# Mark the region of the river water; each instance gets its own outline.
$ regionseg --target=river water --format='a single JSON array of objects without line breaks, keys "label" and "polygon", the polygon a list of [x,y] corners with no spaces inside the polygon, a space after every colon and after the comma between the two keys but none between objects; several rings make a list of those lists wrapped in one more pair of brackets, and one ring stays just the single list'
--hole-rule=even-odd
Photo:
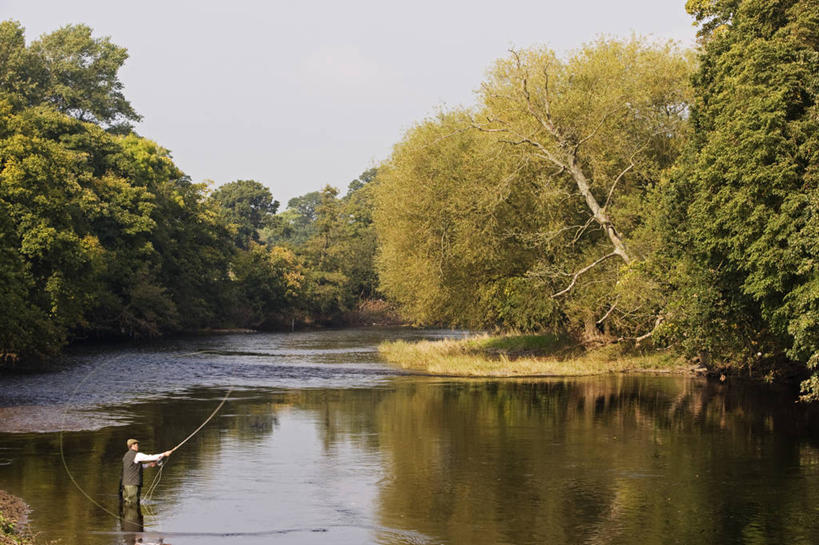
[{"label": "river water", "polygon": [[[724,384],[680,376],[618,375],[585,378],[470,380],[409,375],[383,365],[375,348],[383,339],[458,336],[461,332],[364,329],[283,334],[241,334],[181,339],[138,347],[100,347],[73,353],[51,372],[0,377],[0,487],[25,499],[32,506],[31,521],[41,543],[108,545],[137,542],[174,544],[514,544],[819,543],[819,415],[793,403],[793,392],[734,380]],[[159,452],[179,443],[208,417],[230,389],[230,397],[216,417],[172,456],[161,472],[145,470],[146,485],[156,482],[155,494],[143,503],[142,514],[130,511],[120,518],[116,490],[126,438],[137,437],[144,452]]]}]

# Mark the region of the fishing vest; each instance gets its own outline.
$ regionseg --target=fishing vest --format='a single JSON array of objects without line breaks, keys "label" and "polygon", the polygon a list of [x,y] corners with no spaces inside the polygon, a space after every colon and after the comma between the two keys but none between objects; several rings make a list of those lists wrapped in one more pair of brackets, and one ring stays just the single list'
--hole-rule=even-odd
[{"label": "fishing vest", "polygon": [[143,468],[141,463],[136,463],[134,462],[137,452],[129,449],[123,457],[122,483],[123,485],[142,486],[143,482]]}]

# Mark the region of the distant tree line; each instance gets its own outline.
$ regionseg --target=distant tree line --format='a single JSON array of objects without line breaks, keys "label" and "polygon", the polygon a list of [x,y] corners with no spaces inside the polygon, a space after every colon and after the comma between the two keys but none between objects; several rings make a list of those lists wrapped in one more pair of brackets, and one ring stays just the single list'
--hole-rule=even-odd
[{"label": "distant tree line", "polygon": [[[819,367],[819,4],[815,0],[689,0],[686,7],[699,24],[700,47],[696,53],[637,38],[597,40],[564,57],[540,48],[517,50],[497,62],[480,89],[478,106],[445,112],[412,127],[379,171],[374,216],[380,243],[378,262],[382,290],[415,322],[562,332],[586,343],[618,342],[669,347],[713,367],[729,366],[774,377],[791,372],[804,375]],[[819,379],[815,374],[803,383],[806,397],[819,395]]]},{"label": "distant tree line", "polygon": [[117,74],[128,53],[105,38],[95,38],[88,26],[71,24],[26,45],[23,26],[9,20],[0,24],[0,309],[0,359],[29,359],[56,354],[69,340],[106,336],[147,337],[169,332],[219,327],[275,328],[297,324],[336,323],[361,300],[376,295],[372,263],[375,246],[369,202],[374,169],[363,174],[341,198],[333,188],[292,200],[287,210],[276,216],[278,205],[266,187],[253,180],[237,180],[209,193],[207,185],[194,183],[174,164],[167,150],[134,132],[131,123],[140,119],[124,95]]}]

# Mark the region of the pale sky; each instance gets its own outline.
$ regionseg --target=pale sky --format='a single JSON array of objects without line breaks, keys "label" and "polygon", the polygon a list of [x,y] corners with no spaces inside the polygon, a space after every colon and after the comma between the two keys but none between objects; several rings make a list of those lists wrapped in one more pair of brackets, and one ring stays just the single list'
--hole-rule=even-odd
[{"label": "pale sky", "polygon": [[343,190],[360,173],[388,157],[393,146],[412,125],[444,107],[474,104],[474,94],[491,63],[512,48],[545,45],[563,54],[600,35],[624,37],[636,33],[693,45],[695,30],[681,0],[556,1],[548,0],[421,0],[394,2],[387,0],[304,1],[198,0],[145,0],[126,2],[111,0],[0,0],[0,18],[19,20],[26,29],[27,42],[68,23],[87,23],[97,36],[110,36],[113,42],[128,49],[130,56],[120,74],[126,96],[143,118],[136,131],[170,149],[177,165],[196,181],[213,180],[217,185],[238,179],[255,179],[267,185],[284,208],[288,199],[330,184]]}]

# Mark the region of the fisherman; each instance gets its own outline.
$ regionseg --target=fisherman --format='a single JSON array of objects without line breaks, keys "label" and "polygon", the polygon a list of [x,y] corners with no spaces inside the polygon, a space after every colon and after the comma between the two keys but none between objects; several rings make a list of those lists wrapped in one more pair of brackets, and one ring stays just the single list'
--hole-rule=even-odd
[{"label": "fisherman", "polygon": [[125,504],[138,505],[140,498],[141,489],[143,482],[143,467],[155,467],[162,459],[170,456],[173,451],[167,451],[160,454],[153,455],[149,455],[139,452],[139,442],[135,439],[128,439],[127,444],[128,450],[123,457],[123,465],[121,483],[121,491],[122,499]]}]

